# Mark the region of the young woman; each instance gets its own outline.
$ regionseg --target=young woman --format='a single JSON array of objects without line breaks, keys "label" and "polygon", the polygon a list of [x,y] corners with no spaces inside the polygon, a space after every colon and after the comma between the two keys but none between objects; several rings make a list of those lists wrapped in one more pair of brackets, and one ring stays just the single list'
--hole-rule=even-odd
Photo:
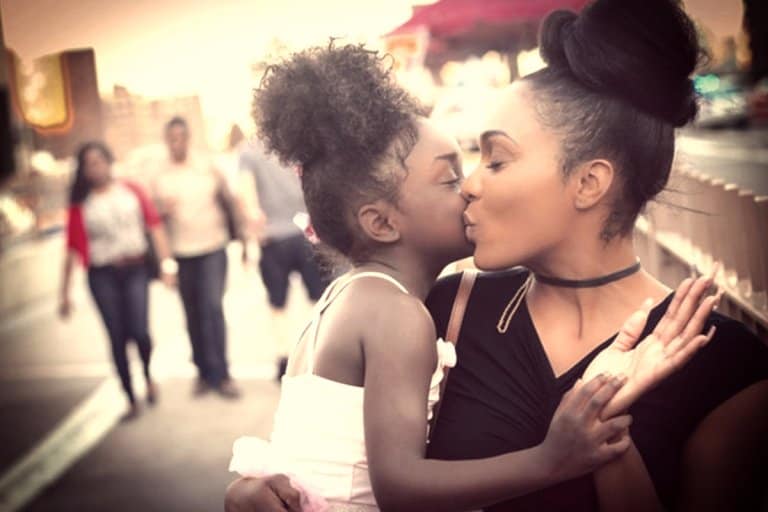
[{"label": "young woman", "polygon": [[[454,141],[420,116],[418,106],[391,80],[375,54],[357,46],[330,47],[300,53],[271,69],[256,96],[257,121],[267,145],[286,161],[301,164],[303,192],[317,237],[351,262],[352,270],[330,285],[316,309],[312,322],[291,356],[270,444],[247,439],[236,442],[232,468],[247,476],[288,471],[306,495],[321,494],[334,510],[468,510],[536,490],[591,470],[623,450],[623,441],[607,442],[629,424],[626,417],[613,418],[643,390],[679,364],[708,338],[700,334],[702,323],[715,301],[708,297],[697,310],[699,296],[712,281],[704,279],[681,288],[679,309],[668,317],[674,324],[639,345],[657,350],[658,359],[638,358],[636,368],[627,368],[628,385],[617,392],[619,381],[599,379],[575,384],[573,391],[554,404],[547,432],[527,449],[480,459],[451,462],[425,459],[427,427],[445,367],[455,364],[453,346],[437,338],[433,322],[422,303],[442,267],[469,252],[460,218],[466,204],[458,192],[462,176],[459,148]],[[622,357],[625,347],[612,346],[592,369],[597,372],[611,369],[610,356]],[[637,334],[631,324],[622,344]]]},{"label": "young woman", "polygon": [[[670,327],[663,315],[675,308],[669,289],[638,267],[631,234],[638,213],[667,183],[674,151],[674,131],[696,115],[696,101],[690,78],[699,57],[696,30],[677,2],[672,0],[597,0],[578,15],[563,11],[552,14],[541,28],[541,50],[549,66],[504,90],[480,136],[482,163],[461,188],[469,203],[464,219],[479,268],[500,271],[479,276],[466,314],[456,369],[451,373],[439,419],[429,446],[428,456],[444,460],[486,457],[535,445],[546,431],[554,405],[591,364],[606,356],[600,351],[609,344],[636,303],[648,296],[656,302],[644,333]],[[699,510],[759,510],[764,502],[768,420],[768,349],[740,323],[715,313],[707,319],[706,328],[718,326],[713,340],[682,369],[629,407],[631,447],[623,456],[594,472],[554,487],[491,507],[487,510]],[[427,304],[443,333],[458,280],[450,277],[435,287]],[[618,357],[611,365],[630,368],[632,360]],[[505,270],[520,264],[528,270]]]},{"label": "young woman", "polygon": [[148,247],[147,232],[153,240],[160,266],[163,281],[170,286],[174,282],[175,262],[168,258],[168,249],[160,220],[152,204],[138,184],[113,179],[111,168],[113,157],[108,148],[100,142],[89,142],[81,146],[77,154],[77,167],[71,188],[65,260],[61,291],[60,315],[67,318],[71,311],[70,281],[73,268],[78,259],[87,269],[89,286],[108,333],[114,362],[129,404],[125,419],[136,418],[139,410],[132,386],[126,349],[129,338],[136,342],[142,360],[147,387],[147,401],[153,405],[157,398],[157,388],[150,376],[150,360],[152,344],[148,329],[148,285],[149,279],[147,265]]}]

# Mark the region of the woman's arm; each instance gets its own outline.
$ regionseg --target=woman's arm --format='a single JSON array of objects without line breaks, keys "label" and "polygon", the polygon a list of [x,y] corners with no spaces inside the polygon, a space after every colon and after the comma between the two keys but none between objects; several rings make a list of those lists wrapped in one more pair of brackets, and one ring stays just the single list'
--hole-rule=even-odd
[{"label": "woman's arm", "polygon": [[176,261],[171,257],[170,247],[163,223],[157,223],[149,228],[149,233],[154,246],[161,279],[165,285],[172,287],[176,285],[178,268]]},{"label": "woman's arm", "polygon": [[72,309],[71,294],[71,277],[78,254],[74,251],[70,249],[67,249],[65,254],[60,291],[59,310],[60,317],[65,318],[69,317]]},{"label": "woman's arm", "polygon": [[580,384],[564,398],[553,419],[546,439],[539,446],[491,458],[461,461],[425,460],[427,426],[426,409],[430,377],[436,366],[434,327],[426,311],[414,307],[413,303],[395,303],[378,305],[388,314],[369,320],[362,345],[365,357],[365,434],[371,480],[378,504],[382,510],[417,511],[435,510],[446,511],[478,508],[533,491],[590,471],[624,451],[627,446],[626,440],[609,446],[605,442],[629,426],[627,416],[602,423],[598,418],[601,409],[620,386],[621,382],[600,377],[586,384]]}]

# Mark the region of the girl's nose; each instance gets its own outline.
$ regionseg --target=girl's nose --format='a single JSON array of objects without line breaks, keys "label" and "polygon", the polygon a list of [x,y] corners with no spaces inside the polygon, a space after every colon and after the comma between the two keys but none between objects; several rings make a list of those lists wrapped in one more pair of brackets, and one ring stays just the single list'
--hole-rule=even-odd
[{"label": "girl's nose", "polygon": [[481,193],[481,180],[480,175],[482,171],[480,168],[476,168],[463,182],[461,188],[461,194],[466,201],[470,202],[477,199]]}]

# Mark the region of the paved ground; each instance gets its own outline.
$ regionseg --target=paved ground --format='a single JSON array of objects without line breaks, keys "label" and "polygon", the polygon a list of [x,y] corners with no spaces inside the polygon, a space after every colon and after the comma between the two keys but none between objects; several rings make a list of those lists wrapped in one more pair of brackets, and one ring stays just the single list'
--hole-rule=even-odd
[{"label": "paved ground", "polygon": [[[275,357],[265,291],[255,270],[242,268],[234,246],[230,256],[230,273],[225,305],[229,331],[230,368],[245,392],[241,400],[231,401],[212,393],[195,399],[191,393],[195,372],[191,361],[180,302],[176,293],[157,283],[151,286],[151,327],[156,347],[153,357],[153,371],[160,385],[160,403],[154,408],[144,407],[142,417],[130,423],[118,422],[126,403],[113,372],[104,330],[86,291],[82,274],[75,277],[76,313],[66,323],[57,319],[55,297],[32,304],[27,310],[0,325],[0,453],[0,511],[22,510],[47,511],[92,510],[202,511],[221,510],[224,489],[233,476],[226,471],[232,443],[239,435],[268,435],[280,388],[273,382]],[[288,311],[298,329],[310,307],[299,281],[293,281]],[[132,352],[134,384],[139,397],[145,394],[136,352]],[[58,265],[60,254],[51,254],[51,261]]]}]

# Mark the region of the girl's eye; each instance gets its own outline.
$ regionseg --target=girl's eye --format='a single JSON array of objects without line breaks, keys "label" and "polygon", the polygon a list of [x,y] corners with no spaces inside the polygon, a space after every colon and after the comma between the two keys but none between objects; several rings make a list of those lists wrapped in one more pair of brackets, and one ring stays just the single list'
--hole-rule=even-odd
[{"label": "girl's eye", "polygon": [[443,185],[446,185],[451,187],[455,187],[460,185],[462,181],[462,179],[457,177],[453,179],[442,182]]},{"label": "girl's eye", "polygon": [[504,166],[505,162],[497,161],[490,161],[486,166],[486,168],[490,170],[495,172],[498,171]]}]

